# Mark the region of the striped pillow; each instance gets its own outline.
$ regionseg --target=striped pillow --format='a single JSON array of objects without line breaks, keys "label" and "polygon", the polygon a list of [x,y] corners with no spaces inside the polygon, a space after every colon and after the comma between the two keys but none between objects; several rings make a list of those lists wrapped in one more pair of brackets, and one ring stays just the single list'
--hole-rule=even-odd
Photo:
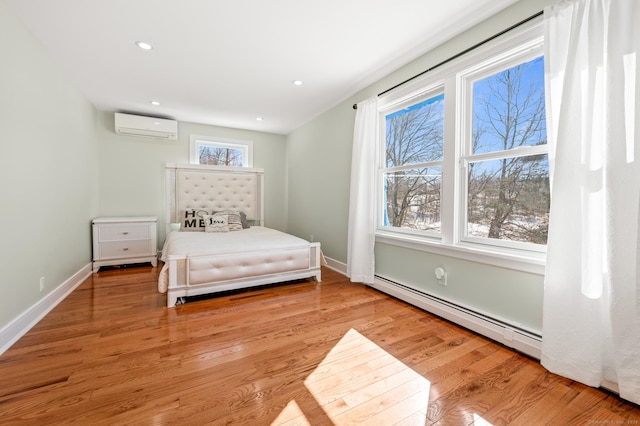
[{"label": "striped pillow", "polygon": [[238,211],[229,210],[225,211],[214,212],[214,216],[219,215],[227,215],[227,220],[229,231],[235,231],[243,229],[240,213]]}]

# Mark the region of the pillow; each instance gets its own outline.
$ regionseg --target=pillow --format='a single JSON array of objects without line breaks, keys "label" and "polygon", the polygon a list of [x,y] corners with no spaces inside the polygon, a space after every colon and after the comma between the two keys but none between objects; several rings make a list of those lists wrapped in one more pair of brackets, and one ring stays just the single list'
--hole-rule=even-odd
[{"label": "pillow", "polygon": [[226,211],[214,212],[213,216],[222,215],[227,216],[228,224],[229,231],[233,231],[242,230],[243,228],[241,220],[241,216],[239,212],[231,210]]},{"label": "pillow", "polygon": [[244,212],[240,212],[240,216],[242,227],[243,229],[247,229],[251,227],[250,226],[247,220],[246,214]]},{"label": "pillow", "polygon": [[228,225],[228,219],[227,215],[222,215],[218,214],[216,215],[205,215],[204,218],[205,228],[205,232],[228,232],[230,229]]},{"label": "pillow", "polygon": [[205,229],[204,216],[209,214],[208,210],[200,209],[188,209],[180,212],[180,218],[179,222],[181,225],[180,230],[189,232],[198,231],[204,231]]}]

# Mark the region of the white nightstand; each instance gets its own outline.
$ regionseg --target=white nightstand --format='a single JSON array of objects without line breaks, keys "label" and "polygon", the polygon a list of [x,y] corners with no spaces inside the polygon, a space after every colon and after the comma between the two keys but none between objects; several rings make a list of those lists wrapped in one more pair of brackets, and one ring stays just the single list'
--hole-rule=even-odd
[{"label": "white nightstand", "polygon": [[151,262],[152,266],[157,266],[157,217],[99,217],[92,220],[93,236],[93,272],[97,272],[101,266],[130,264]]}]

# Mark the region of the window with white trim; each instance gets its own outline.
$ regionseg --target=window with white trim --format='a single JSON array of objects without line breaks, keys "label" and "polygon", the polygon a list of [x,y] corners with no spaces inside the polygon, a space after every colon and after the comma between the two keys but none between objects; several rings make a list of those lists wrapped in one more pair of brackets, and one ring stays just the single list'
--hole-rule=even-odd
[{"label": "window with white trim", "polygon": [[550,201],[548,153],[546,134],[542,24],[538,23],[514,30],[500,41],[496,40],[379,98],[381,163],[379,168],[378,189],[379,199],[378,234],[391,238],[410,238],[413,244],[418,241],[483,251],[489,254],[528,256],[539,259],[545,253]]},{"label": "window with white trim", "polygon": [[192,135],[190,137],[190,162],[193,164],[202,164],[223,166],[236,167],[253,167],[253,145],[252,141],[247,141]]},{"label": "window with white trim", "polygon": [[383,185],[383,226],[399,230],[416,230],[431,234],[440,234],[440,202],[444,131],[444,95],[441,87],[416,99],[401,104],[385,117],[385,163],[381,169]]}]

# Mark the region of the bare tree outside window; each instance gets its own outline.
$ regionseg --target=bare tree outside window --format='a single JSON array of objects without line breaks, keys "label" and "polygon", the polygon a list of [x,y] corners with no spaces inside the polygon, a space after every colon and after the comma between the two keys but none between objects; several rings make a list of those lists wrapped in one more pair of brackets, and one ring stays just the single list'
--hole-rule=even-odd
[{"label": "bare tree outside window", "polygon": [[199,164],[233,166],[237,166],[241,167],[243,164],[243,151],[239,149],[224,147],[219,147],[204,145],[199,146]]},{"label": "bare tree outside window", "polygon": [[440,95],[386,116],[386,170],[384,174],[385,195],[386,199],[385,226],[440,232],[441,166],[443,155],[444,117],[444,95]]},{"label": "bare tree outside window", "polygon": [[[517,148],[547,145],[546,131],[543,72],[543,58],[538,58],[531,61],[508,69],[475,82],[474,87],[472,151],[467,171],[467,235],[497,239],[546,244],[550,201],[548,154],[518,156]],[[491,158],[474,161],[473,155],[496,153]]]}]

